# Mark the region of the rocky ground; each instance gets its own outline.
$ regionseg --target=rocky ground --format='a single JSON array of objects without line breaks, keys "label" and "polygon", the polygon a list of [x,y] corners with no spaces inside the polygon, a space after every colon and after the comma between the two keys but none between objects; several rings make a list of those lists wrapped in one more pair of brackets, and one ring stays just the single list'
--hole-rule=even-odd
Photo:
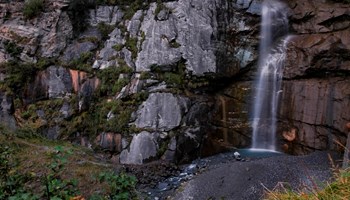
[{"label": "rocky ground", "polygon": [[[177,168],[159,164],[145,170],[137,175],[142,177],[140,189],[146,199],[167,199],[176,200],[199,199],[218,199],[247,200],[262,199],[264,194],[264,190],[282,189],[309,190],[322,187],[322,184],[329,180],[332,176],[333,165],[330,161],[330,156],[336,165],[340,159],[338,154],[327,152],[316,152],[306,156],[295,156],[279,154],[263,158],[259,158],[242,153],[243,160],[239,161],[235,159],[233,152],[230,153],[220,154],[213,157],[197,160],[191,164]],[[135,173],[135,168],[128,168]],[[146,184],[148,180],[152,184]]]}]

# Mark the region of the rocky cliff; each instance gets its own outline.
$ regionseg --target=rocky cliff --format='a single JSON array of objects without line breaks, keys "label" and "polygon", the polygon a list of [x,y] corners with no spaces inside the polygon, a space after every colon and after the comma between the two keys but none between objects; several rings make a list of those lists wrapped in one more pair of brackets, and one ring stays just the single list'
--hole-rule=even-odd
[{"label": "rocky cliff", "polygon": [[[252,82],[258,58],[259,31],[261,0],[217,0],[139,1],[118,4],[111,1],[101,1],[97,5],[94,1],[64,0],[57,1],[49,0],[41,1],[42,6],[30,16],[25,11],[32,1],[18,1],[0,1],[0,47],[1,113],[0,118],[3,123],[13,128],[35,131],[52,139],[64,139],[106,152],[119,163],[139,164],[157,159],[185,162],[202,155],[208,155],[233,147],[247,147],[250,143],[250,128],[249,117]],[[291,32],[296,37],[290,42],[285,69],[283,95],[281,103],[279,135],[294,130],[298,138],[292,141],[282,141],[291,153],[305,153],[313,149],[331,148],[331,138],[337,138],[342,142],[346,136],[342,123],[350,120],[345,108],[349,103],[347,85],[349,17],[349,6],[344,4],[290,1]]]}]

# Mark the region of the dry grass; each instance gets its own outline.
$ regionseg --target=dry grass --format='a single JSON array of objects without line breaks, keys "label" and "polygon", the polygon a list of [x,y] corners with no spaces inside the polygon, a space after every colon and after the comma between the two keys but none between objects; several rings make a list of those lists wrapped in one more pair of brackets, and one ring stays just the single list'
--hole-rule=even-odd
[{"label": "dry grass", "polygon": [[312,189],[308,188],[308,192],[297,192],[285,189],[280,190],[276,191],[277,190],[271,191],[267,190],[266,196],[265,200],[350,200],[350,168],[343,170],[337,170],[334,174],[334,181],[328,184],[322,189]]}]

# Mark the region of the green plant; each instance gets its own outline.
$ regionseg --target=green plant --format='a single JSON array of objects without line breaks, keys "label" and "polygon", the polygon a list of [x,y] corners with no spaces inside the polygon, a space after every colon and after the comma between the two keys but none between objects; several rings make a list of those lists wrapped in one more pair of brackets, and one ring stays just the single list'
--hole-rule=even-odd
[{"label": "green plant", "polygon": [[129,36],[129,38],[128,36],[125,44],[125,45],[128,50],[132,53],[132,58],[135,59],[136,59],[138,51],[137,44],[137,40],[138,42],[137,38],[134,38]]},{"label": "green plant", "polygon": [[30,19],[38,15],[44,8],[44,0],[28,0],[25,4],[24,3],[23,14],[25,18]]},{"label": "green plant", "polygon": [[28,177],[23,175],[19,174],[15,168],[17,164],[16,163],[13,159],[11,155],[13,154],[13,149],[12,149],[8,146],[2,146],[1,144],[0,149],[0,175],[1,173],[0,180],[0,199],[19,200],[17,199],[24,200],[34,200],[38,199],[38,197],[27,191],[26,191],[24,187],[25,183],[28,179]]},{"label": "green plant", "polygon": [[121,51],[123,49],[124,45],[122,44],[117,44],[112,47],[112,48],[116,50],[117,51]]},{"label": "green plant", "polygon": [[133,176],[130,176],[124,173],[116,174],[113,172],[105,172],[100,174],[99,175],[99,181],[107,183],[108,191],[108,195],[109,199],[118,200],[126,200],[135,199],[136,197],[136,192],[135,187],[137,179]]},{"label": "green plant", "polygon": [[174,40],[169,43],[169,44],[171,48],[178,48],[182,46]]},{"label": "green plant", "polygon": [[3,64],[6,72],[7,77],[5,78],[4,82],[6,86],[10,88],[15,95],[20,95],[23,91],[26,84],[33,80],[36,74],[39,70],[35,64],[29,63],[20,63],[15,61],[11,61]]},{"label": "green plant", "polygon": [[7,41],[3,43],[5,44],[4,45],[5,51],[13,57],[15,57],[19,56],[22,51],[22,48],[18,46],[17,45],[17,44],[11,41]]},{"label": "green plant", "polygon": [[166,8],[162,2],[161,0],[157,0],[157,6],[155,10],[154,15],[157,16],[160,12],[162,10]]},{"label": "green plant", "polygon": [[92,70],[91,66],[92,64],[93,53],[91,52],[85,52],[81,54],[79,58],[72,61],[65,65],[65,67],[72,68],[70,69],[75,69],[87,72],[91,72]]},{"label": "green plant", "polygon": [[77,184],[77,179],[66,179],[62,178],[62,174],[64,166],[68,161],[68,157],[73,153],[69,150],[65,150],[62,146],[56,146],[49,156],[51,157],[52,161],[49,165],[49,173],[45,177],[44,184],[45,182],[45,194],[48,199],[69,199],[73,197],[79,193],[76,188]]},{"label": "green plant", "polygon": [[101,34],[103,40],[106,40],[107,39],[109,34],[114,30],[115,26],[109,25],[103,22],[102,22],[100,23],[99,23],[97,27],[99,31]]}]

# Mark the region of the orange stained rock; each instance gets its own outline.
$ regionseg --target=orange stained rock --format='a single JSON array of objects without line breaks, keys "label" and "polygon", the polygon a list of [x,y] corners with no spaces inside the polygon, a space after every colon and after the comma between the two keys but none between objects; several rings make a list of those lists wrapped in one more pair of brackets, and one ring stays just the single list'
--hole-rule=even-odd
[{"label": "orange stained rock", "polygon": [[285,139],[290,142],[294,141],[296,137],[296,130],[294,127],[292,130],[288,131],[283,131],[283,135],[284,139]]},{"label": "orange stained rock", "polygon": [[70,70],[71,77],[73,86],[75,92],[78,92],[81,84],[82,82],[87,76],[86,72],[84,72],[76,70]]},{"label": "orange stained rock", "polygon": [[350,129],[350,123],[349,121],[346,125],[346,127],[349,131]]},{"label": "orange stained rock", "polygon": [[82,196],[78,196],[74,197],[71,197],[70,200],[84,200],[86,199]]}]

